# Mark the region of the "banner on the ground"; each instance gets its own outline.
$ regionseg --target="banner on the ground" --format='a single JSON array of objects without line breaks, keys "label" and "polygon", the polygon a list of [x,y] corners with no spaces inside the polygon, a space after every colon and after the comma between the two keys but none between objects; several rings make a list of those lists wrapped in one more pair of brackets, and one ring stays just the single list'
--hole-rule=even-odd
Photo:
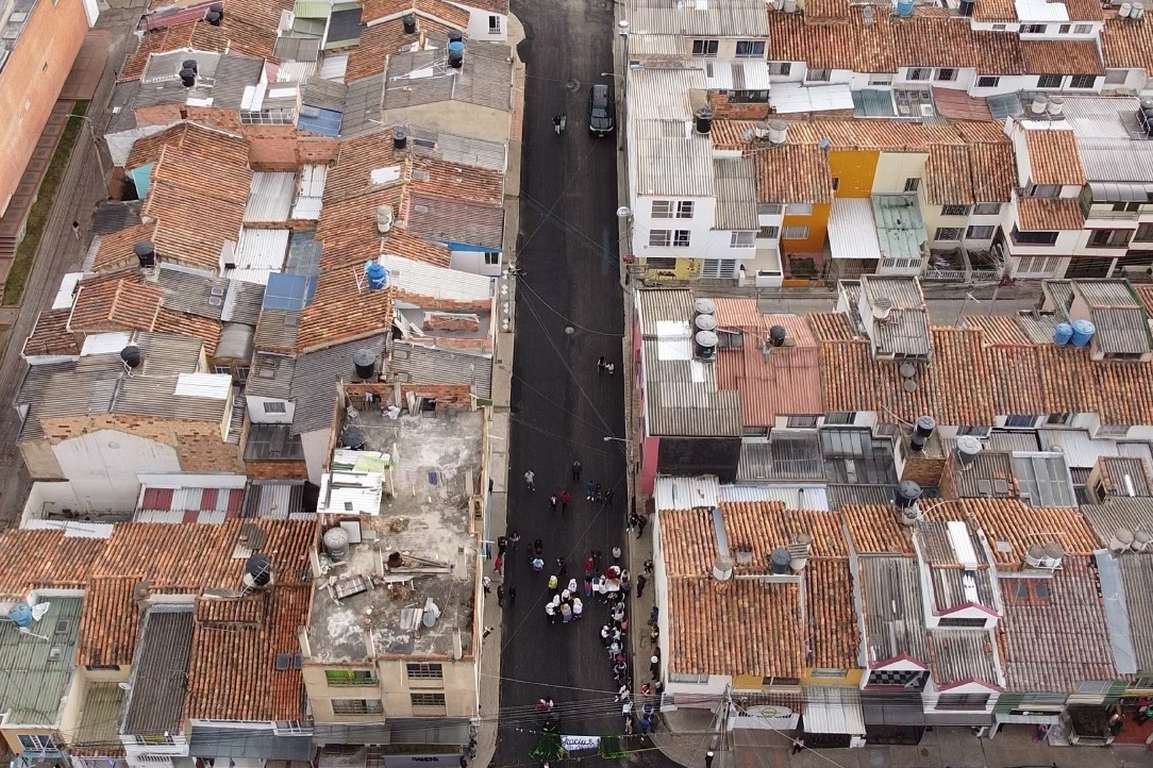
[{"label": "banner on the ground", "polygon": [[601,737],[597,736],[569,735],[562,735],[561,740],[563,747],[570,752],[582,750],[596,749],[599,745]]}]

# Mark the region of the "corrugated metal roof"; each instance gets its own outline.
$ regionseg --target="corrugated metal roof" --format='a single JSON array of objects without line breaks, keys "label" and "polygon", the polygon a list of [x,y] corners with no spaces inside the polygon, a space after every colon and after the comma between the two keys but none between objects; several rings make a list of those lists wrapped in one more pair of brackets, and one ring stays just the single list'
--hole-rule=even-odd
[{"label": "corrugated metal roof", "polygon": [[825,486],[821,485],[780,484],[764,485],[760,484],[754,485],[737,484],[720,486],[719,497],[722,502],[781,502],[787,510],[811,510],[828,511],[830,507]]},{"label": "corrugated metal roof", "polygon": [[505,172],[507,165],[507,149],[503,143],[465,137],[443,132],[434,132],[412,126],[409,130],[409,146],[414,154],[435,157],[447,162],[501,172]]},{"label": "corrugated metal roof", "polygon": [[409,211],[408,222],[409,231],[419,234],[431,240],[480,246],[499,250],[503,244],[503,232],[504,212],[501,207],[474,204],[462,201],[413,194]]},{"label": "corrugated metal roof", "polygon": [[176,311],[217,320],[221,320],[228,291],[229,280],[183,269],[174,265],[160,264],[156,274],[156,283],[165,289],[162,306]]},{"label": "corrugated metal roof", "polygon": [[347,83],[348,87],[343,113],[342,131],[345,137],[353,137],[382,130],[381,119],[385,74],[381,73]]},{"label": "corrugated metal roof", "polygon": [[1153,533],[1153,498],[1143,497],[1109,497],[1102,504],[1081,506],[1081,511],[1092,527],[1098,539],[1103,547],[1108,546],[1116,532],[1121,529],[1126,529],[1132,533],[1143,530]]},{"label": "corrugated metal roof", "polygon": [[645,69],[631,70],[627,93],[629,118],[627,122],[631,149],[628,159],[634,194],[647,195],[680,195],[709,198],[715,194],[711,143],[707,137],[696,133],[691,123],[693,115],[692,91],[702,91],[708,86],[704,69]]},{"label": "corrugated metal roof", "polygon": [[912,663],[925,664],[928,658],[919,575],[915,559],[887,556],[859,556],[857,560],[868,663],[872,666],[903,655],[909,656]]},{"label": "corrugated metal roof", "polygon": [[777,481],[784,480],[823,479],[824,475],[819,442],[816,433],[781,433],[789,437],[783,437],[775,429],[770,439],[746,438],[742,443],[737,478],[744,481]]},{"label": "corrugated metal roof", "polygon": [[652,34],[691,35],[714,37],[740,37],[744,39],[765,38],[768,34],[768,24],[764,4],[755,0],[643,0],[634,0],[630,4],[630,33],[636,35]]},{"label": "corrugated metal roof", "polygon": [[134,660],[130,691],[121,732],[130,735],[174,733],[179,731],[186,693],[186,683],[192,642],[194,614],[192,610],[163,610],[153,607],[144,618],[136,656]]},{"label": "corrugated metal roof", "polygon": [[1138,99],[1130,97],[1074,97],[1065,100],[1065,121],[1073,130],[1080,159],[1087,179],[1091,181],[1119,181],[1146,182],[1153,177],[1153,145],[1146,140],[1136,121],[1136,116],[1140,103]]},{"label": "corrugated metal roof", "polygon": [[447,50],[441,48],[396,54],[389,57],[387,77],[383,82],[383,109],[390,111],[420,105],[452,101],[462,102],[501,111],[510,111],[512,95],[512,67],[509,49],[507,45],[470,40],[467,44],[462,67],[458,69],[447,66]]},{"label": "corrugated metal roof", "polygon": [[653,497],[656,511],[717,507],[719,500],[719,483],[716,476],[682,477],[661,476],[656,479]]},{"label": "corrugated metal roof", "polygon": [[292,432],[298,434],[332,427],[335,412],[336,382],[340,380],[351,381],[355,373],[353,362],[353,353],[363,349],[369,350],[379,359],[385,348],[386,335],[383,334],[338,345],[299,356],[296,360],[290,397],[296,402]]},{"label": "corrugated metal roof", "polygon": [[319,219],[323,204],[323,196],[327,178],[328,165],[306,165],[302,167],[298,187],[291,214],[292,219],[315,220]]},{"label": "corrugated metal roof", "polygon": [[757,230],[758,226],[754,163],[750,157],[717,159],[713,161],[716,184],[716,207],[714,228],[725,230]]},{"label": "corrugated metal roof", "polygon": [[0,706],[6,710],[6,722],[14,725],[41,725],[52,730],[58,723],[58,714],[65,699],[75,666],[74,660],[81,614],[82,601],[78,598],[53,597],[48,603],[48,611],[32,630],[46,635],[51,639],[43,640],[23,634],[14,622],[7,621],[0,624]]},{"label": "corrugated metal roof", "polygon": [[1125,603],[1137,670],[1145,670],[1153,666],[1153,554],[1125,554],[1118,558],[1121,577],[1124,587]]},{"label": "corrugated metal roof", "polygon": [[1094,440],[1086,430],[1044,429],[1036,433],[1040,443],[1041,450],[1060,452],[1064,457],[1066,463],[1069,467],[1092,468],[1100,456],[1117,456],[1117,442],[1110,440]]},{"label": "corrugated metal roof", "polygon": [[255,326],[259,320],[264,294],[264,286],[257,284],[236,280],[229,280],[221,317],[223,322],[235,322]]},{"label": "corrugated metal roof", "polygon": [[[1126,588],[1119,560],[1109,552],[1102,550],[1094,554],[1102,596],[1106,626],[1115,666],[1119,674],[1131,674],[1137,672],[1139,668],[1133,641],[1133,635],[1126,598]],[[1153,592],[1153,583],[1140,585],[1144,593],[1140,599]],[[1149,563],[1142,563],[1144,573],[1153,574],[1153,569],[1148,568]],[[1153,631],[1153,622],[1148,622],[1143,630],[1147,633]],[[1141,666],[1153,663],[1153,653]]]},{"label": "corrugated metal roof", "polygon": [[839,688],[821,685],[802,688],[805,704],[802,718],[804,733],[813,733],[846,734],[864,736],[866,732],[859,690],[853,688]]},{"label": "corrugated metal roof", "polygon": [[739,394],[736,390],[717,391],[713,364],[693,359],[669,359],[661,350],[662,342],[645,340],[644,345],[646,384],[646,397],[649,419],[649,433],[653,435],[676,436],[720,436],[739,437],[742,432]]},{"label": "corrugated metal roof", "polygon": [[385,254],[378,258],[378,262],[389,270],[389,280],[399,291],[438,299],[466,302],[490,299],[493,294],[493,278],[420,262],[398,256]]},{"label": "corrugated metal roof", "polygon": [[290,515],[303,514],[303,498],[304,482],[266,481],[250,483],[246,490],[243,517],[251,517],[281,519],[288,519]]},{"label": "corrugated metal roof", "polygon": [[285,229],[270,229],[243,227],[232,258],[235,268],[227,272],[228,278],[262,284],[266,284],[268,273],[280,270],[284,264],[288,249],[291,230]]},{"label": "corrugated metal roof", "polygon": [[873,215],[872,202],[867,198],[854,198],[838,197],[833,200],[828,223],[830,250],[833,259],[862,259],[879,260],[882,256],[881,248]]},{"label": "corrugated metal roof", "polygon": [[1012,455],[1011,462],[1021,498],[1033,506],[1048,507],[1077,507],[1077,502],[1069,469],[1063,453],[1025,453],[1017,452]]},{"label": "corrugated metal roof", "polygon": [[492,361],[491,356],[430,347],[402,342],[395,342],[389,366],[390,375],[397,381],[424,384],[466,384],[470,386],[474,395],[485,400],[491,397]]},{"label": "corrugated metal roof", "polygon": [[244,215],[244,222],[283,222],[288,219],[295,190],[295,173],[253,172],[250,191]]},{"label": "corrugated metal roof", "polygon": [[997,662],[995,640],[992,631],[955,630],[933,630],[928,633],[930,661],[930,670],[935,684],[944,692],[950,687],[971,682],[977,682],[995,690],[1004,686],[1004,676]]}]

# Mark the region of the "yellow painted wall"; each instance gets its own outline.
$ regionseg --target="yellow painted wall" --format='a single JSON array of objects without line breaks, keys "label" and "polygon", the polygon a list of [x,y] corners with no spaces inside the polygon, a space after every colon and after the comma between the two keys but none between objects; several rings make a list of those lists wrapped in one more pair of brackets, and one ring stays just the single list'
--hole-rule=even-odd
[{"label": "yellow painted wall", "polygon": [[828,160],[831,175],[838,180],[836,197],[849,198],[866,198],[871,195],[879,157],[879,151],[857,150],[829,151]]},{"label": "yellow painted wall", "polygon": [[701,260],[689,258],[677,258],[675,269],[653,268],[648,268],[643,259],[641,262],[645,279],[658,282],[662,280],[679,281],[695,279],[699,277],[701,266]]},{"label": "yellow painted wall", "polygon": [[782,235],[781,244],[781,250],[782,254],[793,253],[807,253],[818,252],[822,250],[825,242],[830,209],[830,203],[813,204],[811,215],[793,215],[787,214],[783,216],[782,229],[783,234],[785,228],[792,226],[809,226],[809,237],[803,240],[795,239],[785,239]]},{"label": "yellow painted wall", "polygon": [[859,688],[863,670],[854,668],[848,669],[843,677],[815,676],[811,676],[811,670],[806,670],[804,675],[801,679],[801,684],[805,686],[823,686],[832,687]]}]

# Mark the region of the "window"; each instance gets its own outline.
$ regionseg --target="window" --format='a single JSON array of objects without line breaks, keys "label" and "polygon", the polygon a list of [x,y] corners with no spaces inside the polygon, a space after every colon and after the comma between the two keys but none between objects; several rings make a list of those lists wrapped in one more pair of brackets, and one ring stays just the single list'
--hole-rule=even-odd
[{"label": "window", "polygon": [[839,187],[839,177],[832,177],[832,187],[833,191],[837,191]]},{"label": "window", "polygon": [[1121,202],[1111,204],[1111,211],[1121,213],[1125,212],[1132,213],[1138,213],[1141,211],[1142,203],[1134,202],[1127,203]]},{"label": "window", "polygon": [[793,203],[787,205],[785,213],[788,215],[802,216],[812,215],[812,205],[808,203]]},{"label": "window", "polygon": [[689,219],[693,218],[694,208],[694,201],[680,201],[677,203],[676,218],[681,219]]},{"label": "window", "polygon": [[826,415],[824,423],[827,425],[852,425],[855,420],[856,412],[833,412]]},{"label": "window", "polygon": [[1049,581],[1045,579],[1006,579],[1002,581],[1004,597],[1009,604],[1049,604],[1051,597],[1051,590]]},{"label": "window", "polygon": [[764,687],[783,686],[798,686],[800,682],[799,678],[787,677],[762,677],[762,684]]},{"label": "window", "polygon": [[904,185],[904,192],[909,193],[916,192],[919,188],[920,178],[915,177],[906,178]]},{"label": "window", "polygon": [[231,375],[232,371],[230,366],[214,366],[212,371],[216,374],[221,375]]},{"label": "window", "polygon": [[768,69],[770,75],[787,76],[791,73],[791,62],[769,62]]},{"label": "window", "polygon": [[1088,241],[1087,246],[1093,248],[1122,248],[1127,247],[1132,231],[1119,229],[1117,230],[1091,230]]},{"label": "window", "polygon": [[1001,208],[1001,203],[978,203],[974,205],[972,212],[973,215],[999,215]]},{"label": "window", "polygon": [[741,58],[759,58],[765,56],[765,41],[755,40],[757,41],[750,41],[738,40],[736,44],[736,57]]},{"label": "window", "polygon": [[135,743],[139,745],[147,745],[162,746],[175,744],[172,737],[163,733],[151,734],[134,736]]},{"label": "window", "polygon": [[1043,24],[1022,24],[1020,28],[1020,34],[1045,34],[1048,25]]},{"label": "window", "polygon": [[489,15],[488,22],[489,34],[501,34],[501,17],[497,15]]},{"label": "window", "polygon": [[956,80],[957,74],[957,70],[954,68],[941,68],[937,70],[936,77],[937,81],[951,82]]},{"label": "window", "polygon": [[677,260],[676,258],[647,258],[645,261],[645,266],[650,269],[659,269],[672,270],[676,268]]},{"label": "window", "polygon": [[987,438],[991,431],[990,427],[984,426],[964,425],[957,428],[957,436],[972,436],[980,438]]},{"label": "window", "polygon": [[690,244],[690,238],[691,234],[689,230],[675,230],[672,243],[673,247],[688,247]]},{"label": "window", "polygon": [[920,81],[929,80],[932,74],[932,70],[928,68],[919,68],[915,67],[909,69],[907,79],[911,81]]},{"label": "window", "polygon": [[984,710],[990,698],[989,694],[972,693],[974,694],[940,694],[935,708],[939,710]]},{"label": "window", "polygon": [[979,226],[968,226],[966,233],[966,239],[973,240],[987,240],[992,239],[995,233],[995,227],[990,225],[983,225]]},{"label": "window", "polygon": [[372,670],[329,669],[325,671],[326,681],[329,686],[366,686],[373,685],[377,682],[376,673]]},{"label": "window", "polygon": [[707,683],[709,678],[709,674],[693,674],[689,673],[669,672],[669,681],[675,683],[702,684]]},{"label": "window", "polygon": [[1094,88],[1097,76],[1089,74],[1090,75],[1073,75],[1070,79],[1069,88],[1080,89],[1089,89]]},{"label": "window", "polygon": [[378,699],[334,699],[330,699],[333,715],[364,715],[381,714],[383,711],[382,702]]},{"label": "window", "polygon": [[1060,24],[1059,27],[1058,34],[1067,34],[1071,31],[1072,27],[1070,24]]},{"label": "window", "polygon": [[648,243],[649,247],[668,247],[671,243],[671,230],[661,229],[659,230],[650,230]]},{"label": "window", "polygon": [[765,203],[757,203],[757,212],[758,216],[768,216],[781,215],[784,208],[783,204]]},{"label": "window", "polygon": [[772,239],[774,240],[778,238],[780,234],[780,228],[777,226],[762,226],[757,234],[757,238],[762,239]]},{"label": "window", "polygon": [[793,226],[785,226],[782,231],[782,240],[807,240],[809,237],[809,227],[804,225],[795,225]]},{"label": "window", "polygon": [[692,55],[697,56],[705,56],[712,57],[717,55],[719,46],[719,40],[698,39],[693,41]]},{"label": "window", "polygon": [[1058,232],[1045,232],[1041,231],[1033,232],[1021,232],[1014,225],[1011,235],[1014,242],[1019,244],[1026,245],[1051,246],[1056,244]]},{"label": "window", "polygon": [[831,77],[831,70],[827,69],[809,69],[806,74],[806,81],[811,82],[828,82]]},{"label": "window", "polygon": [[1133,237],[1133,242],[1153,242],[1153,223],[1142,223],[1139,224]]},{"label": "window", "polygon": [[1035,184],[1030,188],[1030,196],[1036,198],[1058,198],[1060,194],[1061,186],[1048,184],[1047,185]]},{"label": "window", "polygon": [[501,264],[501,252],[489,251],[484,253],[484,261],[485,265],[493,266]]},{"label": "window", "polygon": [[817,426],[819,417],[816,415],[791,415],[787,417],[787,428],[813,428]]},{"label": "window", "polygon": [[835,668],[812,668],[810,675],[813,677],[836,678],[842,678],[847,674],[848,670]]},{"label": "window", "polygon": [[286,413],[286,404],[283,402],[273,401],[263,402],[263,411],[267,414],[282,414]]},{"label": "window", "polygon": [[1068,425],[1072,415],[1068,412],[1063,412],[1059,413],[1052,413],[1047,415],[1046,420],[1046,425]]},{"label": "window", "polygon": [[1104,83],[1107,85],[1120,85],[1125,83],[1128,77],[1129,70],[1125,69],[1112,69],[1106,71]]},{"label": "window", "polygon": [[1049,275],[1057,271],[1060,265],[1061,261],[1060,257],[1032,256],[1034,257],[1022,257],[1019,262],[1017,274],[1040,275]]},{"label": "window", "polygon": [[719,328],[717,332],[718,338],[718,349],[743,349],[743,344],[744,334],[740,332],[726,331]]},{"label": "window", "polygon": [[737,277],[738,269],[738,261],[735,259],[706,259],[702,261],[701,272],[701,277],[708,279],[731,279]]},{"label": "window", "polygon": [[651,218],[673,218],[673,202],[665,200],[652,201],[651,208]]},{"label": "window", "polygon": [[756,232],[748,231],[733,231],[731,234],[730,247],[735,248],[751,248],[755,246]]},{"label": "window", "polygon": [[1108,437],[1121,438],[1126,437],[1130,429],[1130,425],[1108,424],[1101,424],[1096,431],[1096,436],[1101,437]]},{"label": "window", "polygon": [[411,693],[410,696],[412,707],[444,707],[446,704],[446,698],[444,693]]},{"label": "window", "polygon": [[992,26],[993,31],[1007,31],[1007,25],[1003,23],[997,23]]},{"label": "window", "polygon": [[978,88],[993,88],[999,86],[999,77],[995,76],[978,76],[976,84]]},{"label": "window", "polygon": [[941,211],[941,215],[946,216],[967,216],[969,212],[969,206],[965,205],[943,205]]},{"label": "window", "polygon": [[24,750],[39,752],[54,752],[59,750],[51,736],[43,735],[20,735],[19,740],[21,745]]},{"label": "window", "polygon": [[939,627],[958,628],[984,628],[986,624],[986,620],[982,618],[944,617],[939,620]]},{"label": "window", "polygon": [[1036,423],[1037,417],[1034,415],[1011,414],[1006,417],[1005,428],[1032,428]]},{"label": "window", "polygon": [[1037,87],[1044,89],[1060,88],[1062,84],[1064,76],[1060,75],[1046,74],[1048,75],[1039,75],[1038,80]]},{"label": "window", "polygon": [[769,98],[769,90],[734,90],[729,93],[729,103],[767,103]]},{"label": "window", "polygon": [[1082,35],[1091,34],[1093,30],[1092,24],[1075,24],[1073,28],[1073,33],[1078,35]]},{"label": "window", "polygon": [[871,73],[869,76],[869,85],[890,85],[893,81],[893,75],[889,74]]},{"label": "window", "polygon": [[954,227],[940,227],[936,229],[935,240],[942,241],[959,241],[961,238],[962,228]]},{"label": "window", "polygon": [[407,677],[410,679],[443,679],[443,669],[441,664],[437,663],[408,663],[406,666]]}]

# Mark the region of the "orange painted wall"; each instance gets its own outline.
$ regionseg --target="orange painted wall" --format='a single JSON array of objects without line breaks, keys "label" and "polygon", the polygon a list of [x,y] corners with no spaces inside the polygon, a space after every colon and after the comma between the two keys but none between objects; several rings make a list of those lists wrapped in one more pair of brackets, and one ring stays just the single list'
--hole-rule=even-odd
[{"label": "orange painted wall", "polygon": [[[830,209],[830,203],[813,204],[811,215],[791,215],[786,213],[783,218],[781,246],[782,253],[808,253],[822,251],[825,242]],[[785,239],[782,234],[789,226],[808,226],[810,236],[806,239]]]},{"label": "orange painted wall", "polygon": [[842,198],[868,198],[871,193],[879,159],[880,152],[863,150],[829,151],[828,160],[831,175],[838,180],[835,196]]},{"label": "orange painted wall", "polygon": [[6,209],[23,173],[88,30],[88,25],[81,0],[39,0],[33,9],[12,52],[0,73],[0,163],[0,215]]}]

